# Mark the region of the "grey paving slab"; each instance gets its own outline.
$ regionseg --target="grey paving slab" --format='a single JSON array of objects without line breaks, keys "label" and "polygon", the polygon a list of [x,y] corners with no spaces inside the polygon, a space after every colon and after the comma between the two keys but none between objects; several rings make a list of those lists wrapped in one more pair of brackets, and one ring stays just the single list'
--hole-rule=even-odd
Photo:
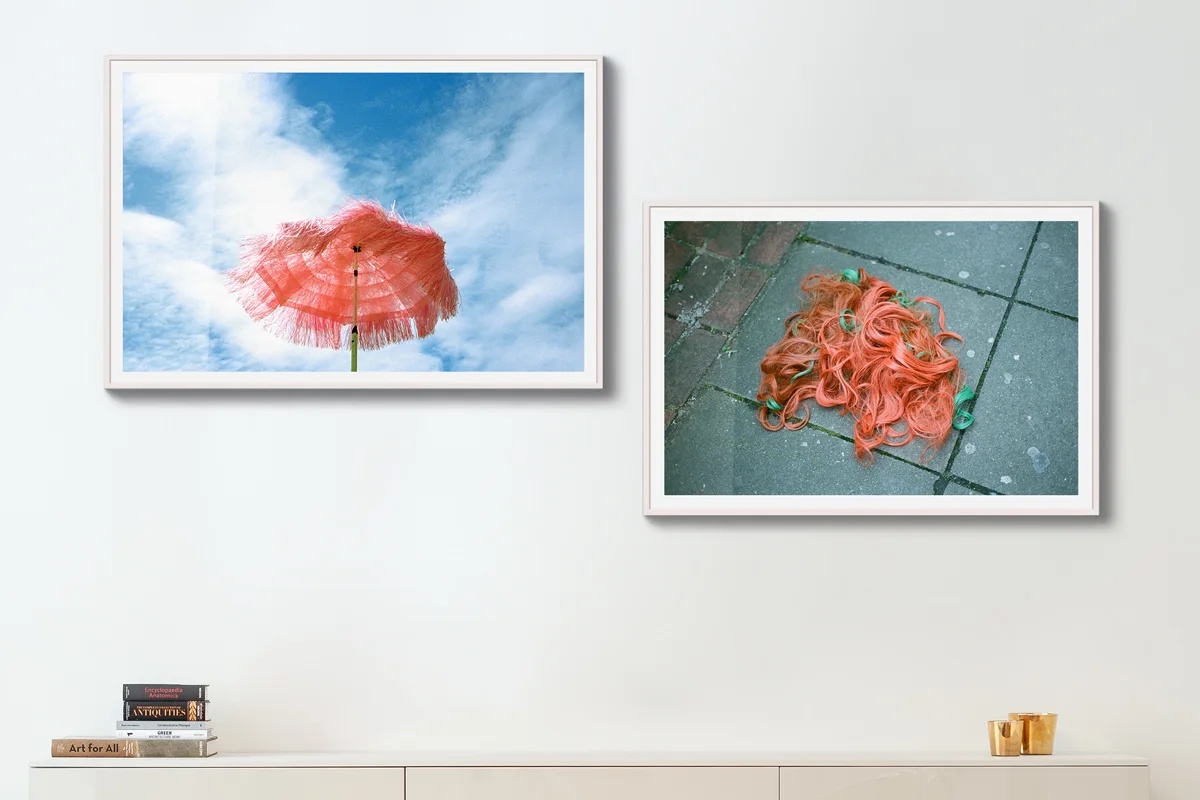
[{"label": "grey paving slab", "polygon": [[[731,353],[723,356],[714,363],[705,381],[752,399],[757,393],[761,377],[760,364],[768,347],[776,343],[784,332],[784,320],[800,307],[800,280],[815,268],[824,267],[836,272],[861,267],[901,289],[910,297],[929,296],[939,300],[945,308],[948,328],[964,337],[964,343],[956,349],[970,386],[976,386],[1007,304],[1004,300],[923,276],[861,259],[816,244],[800,243],[792,247],[780,269],[762,291],[730,341]],[[834,409],[823,408],[810,401],[813,423],[852,437],[854,420]],[[952,433],[944,445],[925,465],[940,471],[946,465],[957,433]],[[889,452],[919,464],[924,445],[914,441],[900,448],[886,448]]]},{"label": "grey paving slab", "polygon": [[1055,311],[1078,317],[1078,282],[1079,275],[1078,252],[1078,222],[1044,222],[1039,232],[1018,292],[1018,298]]},{"label": "grey paving slab", "polygon": [[975,422],[964,434],[952,473],[1005,494],[1077,494],[1078,479],[1078,361],[1077,354],[1078,332],[1076,322],[1019,305],[1014,305],[983,386],[978,390],[974,410]]},{"label": "grey paving slab", "polygon": [[875,257],[1009,296],[1013,291],[1036,227],[1036,222],[849,222],[826,221],[810,223],[805,232],[807,236]]},{"label": "grey paving slab", "polygon": [[959,495],[980,496],[982,493],[973,490],[952,482],[948,484],[944,493],[946,495]]},{"label": "grey paving slab", "polygon": [[697,382],[720,352],[726,341],[725,337],[700,328],[689,329],[665,357],[664,374],[664,400],[666,404],[678,406],[683,404],[692,392]]},{"label": "grey paving slab", "polygon": [[932,494],[937,475],[895,459],[878,457],[873,465],[865,466],[855,459],[853,444],[811,428],[794,431],[768,432],[757,423],[752,406],[711,388],[699,391],[692,404],[682,411],[671,427],[665,449],[665,493],[673,495],[879,495]]}]

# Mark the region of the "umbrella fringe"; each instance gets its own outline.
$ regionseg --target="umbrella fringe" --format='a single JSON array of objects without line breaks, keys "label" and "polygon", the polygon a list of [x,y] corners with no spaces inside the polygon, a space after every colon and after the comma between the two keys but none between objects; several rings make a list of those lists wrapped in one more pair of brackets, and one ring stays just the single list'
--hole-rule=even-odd
[{"label": "umbrella fringe", "polygon": [[344,326],[334,321],[314,317],[302,311],[289,307],[280,307],[262,320],[263,328],[280,338],[298,345],[328,349],[349,349],[348,337],[345,346],[342,345],[342,331]]},{"label": "umbrella fringe", "polygon": [[272,234],[253,237],[244,242],[240,264],[224,274],[226,287],[251,318],[276,336],[299,345],[331,349],[349,349],[352,322],[353,262],[360,266],[358,324],[360,349],[371,350],[432,334],[438,321],[450,319],[459,311],[459,290],[445,262],[445,241],[429,226],[412,225],[374,201],[355,201],[329,218],[280,224]]},{"label": "umbrella fringe", "polygon": [[224,275],[224,283],[227,289],[242,306],[248,315],[256,322],[261,321],[279,307],[275,293],[264,281],[253,266],[245,265],[227,271]]}]

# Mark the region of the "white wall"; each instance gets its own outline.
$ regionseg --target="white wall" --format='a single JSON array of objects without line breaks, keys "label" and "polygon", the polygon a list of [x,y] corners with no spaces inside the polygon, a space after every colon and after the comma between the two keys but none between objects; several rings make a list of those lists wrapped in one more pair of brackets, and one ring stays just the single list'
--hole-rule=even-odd
[{"label": "white wall", "polygon": [[[525,0],[182,2],[23,3],[5,11],[2,223],[5,261],[0,528],[0,797],[23,797],[27,760],[45,756],[51,736],[109,729],[122,680],[180,677],[214,683],[221,738],[227,750],[386,749],[982,749],[985,720],[1019,707],[1060,711],[1060,748],[1128,751],[1153,758],[1155,798],[1183,800],[1200,796],[1196,743],[1200,538],[1186,498],[1194,494],[1193,419],[1197,382],[1178,345],[1193,334],[1197,154],[1197,51],[1187,43],[1200,11],[1178,3],[1072,2],[694,2]],[[598,393],[111,394],[101,390],[102,56],[144,54],[602,54],[607,60],[606,391]],[[1097,520],[645,520],[641,515],[641,205],[643,200],[1102,199],[1104,208],[1103,519]]]}]

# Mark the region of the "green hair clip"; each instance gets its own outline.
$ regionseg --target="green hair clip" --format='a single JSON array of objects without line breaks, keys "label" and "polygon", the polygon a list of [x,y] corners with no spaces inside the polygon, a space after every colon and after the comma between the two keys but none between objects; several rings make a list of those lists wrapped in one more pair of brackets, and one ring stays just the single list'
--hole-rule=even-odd
[{"label": "green hair clip", "polygon": [[794,383],[797,379],[810,374],[813,370],[816,362],[814,361],[805,369],[797,373],[789,380],[789,384]]},{"label": "green hair clip", "polygon": [[962,408],[962,404],[966,403],[974,399],[975,395],[969,386],[964,386],[955,396],[954,400],[955,410],[955,414],[951,425],[956,429],[961,431],[969,427],[974,421],[974,416],[968,411]]}]

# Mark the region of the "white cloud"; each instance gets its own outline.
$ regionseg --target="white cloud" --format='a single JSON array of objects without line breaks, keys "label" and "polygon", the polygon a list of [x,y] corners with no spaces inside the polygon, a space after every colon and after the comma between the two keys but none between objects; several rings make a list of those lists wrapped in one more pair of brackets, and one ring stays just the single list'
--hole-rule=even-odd
[{"label": "white cloud", "polygon": [[489,78],[466,94],[449,121],[449,131],[436,139],[426,156],[415,165],[407,183],[429,188],[417,195],[417,204],[430,210],[432,224],[445,237],[450,263],[466,265],[460,283],[463,296],[462,323],[446,330],[439,343],[471,369],[580,370],[583,365],[583,193],[582,94],[558,76],[519,79],[504,76]]},{"label": "white cloud", "polygon": [[[275,369],[340,370],[348,364],[348,354],[296,346],[274,336],[252,321],[224,288],[220,272],[234,265],[242,238],[271,229],[281,221],[328,213],[344,193],[338,184],[344,165],[330,149],[304,149],[287,138],[286,120],[309,126],[312,117],[290,114],[282,84],[270,75],[135,74],[124,81],[126,155],[171,177],[168,210],[174,220],[126,208],[122,216],[127,337],[142,346],[126,348],[126,369],[215,369],[213,332],[233,348],[223,359],[231,367],[261,362]],[[411,348],[388,359],[407,369],[431,369],[437,361]]]},{"label": "white cloud", "polygon": [[[130,208],[123,213],[127,369],[217,369],[265,363],[271,369],[345,369],[349,354],[287,344],[253,323],[225,290],[219,273],[235,264],[241,239],[270,230],[279,222],[329,214],[346,196],[348,154],[338,154],[323,138],[332,114],[328,107],[306,109],[293,102],[281,77],[255,74],[138,74],[124,81],[126,158],[150,166],[171,179],[166,207],[159,216]],[[396,371],[437,369],[445,356],[460,370],[558,370],[582,368],[582,93],[568,91],[550,76],[544,81],[485,75],[442,120],[424,156],[399,172],[385,151],[374,155],[369,183],[380,188],[382,203],[391,204],[386,188],[406,190],[418,210],[447,240],[447,256],[464,300],[459,317],[441,324],[431,339],[398,344],[360,359],[360,368]],[[573,124],[580,135],[562,135]]]},{"label": "white cloud", "polygon": [[502,322],[514,322],[525,319],[539,319],[553,314],[565,304],[575,300],[582,292],[581,280],[580,276],[563,273],[549,273],[536,276],[503,299],[498,306],[499,317]]},{"label": "white cloud", "polygon": [[270,230],[280,222],[327,214],[343,196],[340,184],[345,169],[342,159],[329,148],[301,147],[290,136],[299,129],[312,130],[308,116],[291,112],[282,79],[268,74],[171,74],[135,73],[127,76],[124,85],[126,154],[135,159],[141,159],[172,176],[173,211],[187,228],[211,244],[220,268],[236,256],[241,239]]}]

